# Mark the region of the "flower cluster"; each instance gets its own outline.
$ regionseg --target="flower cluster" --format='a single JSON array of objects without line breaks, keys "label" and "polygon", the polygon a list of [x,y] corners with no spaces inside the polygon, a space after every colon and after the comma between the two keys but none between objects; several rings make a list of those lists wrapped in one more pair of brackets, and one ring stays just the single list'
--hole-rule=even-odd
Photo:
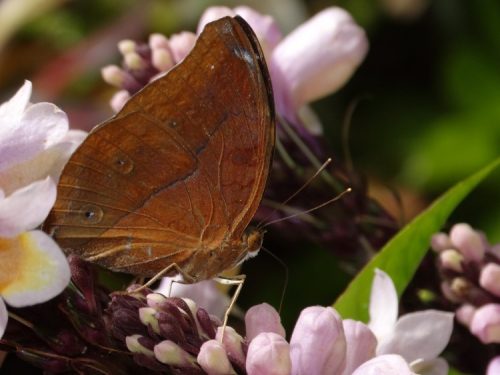
[{"label": "flower cluster", "polygon": [[36,229],[46,217],[55,201],[57,180],[65,163],[78,144],[83,140],[85,133],[79,131],[69,130],[66,114],[54,105],[49,103],[30,103],[31,89],[31,82],[26,81],[11,99],[0,106],[0,296],[0,339],[7,325],[7,310],[3,301],[14,307],[30,306],[47,300],[59,294],[69,282],[70,272],[66,259],[58,246],[48,235]]},{"label": "flower cluster", "polygon": [[456,311],[457,320],[465,326],[484,344],[500,343],[500,244],[490,245],[483,233],[473,229],[470,225],[464,223],[454,224],[449,233],[438,233],[432,237],[432,249],[438,253],[439,263],[439,268],[442,279],[441,289],[445,297],[454,304],[459,306]]}]

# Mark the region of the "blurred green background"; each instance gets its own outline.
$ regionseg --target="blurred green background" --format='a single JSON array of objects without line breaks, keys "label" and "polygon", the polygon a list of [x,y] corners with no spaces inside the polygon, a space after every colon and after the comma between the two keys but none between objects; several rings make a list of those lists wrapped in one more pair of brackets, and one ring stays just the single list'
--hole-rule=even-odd
[{"label": "blurred green background", "polygon": [[[335,5],[345,7],[366,30],[371,46],[366,60],[350,82],[338,92],[314,104],[325,127],[325,134],[334,151],[334,157],[341,157],[341,124],[348,105],[354,100],[361,99],[351,123],[350,148],[355,167],[373,182],[373,190],[386,206],[393,204],[386,186],[400,191],[408,217],[415,214],[446,189],[499,155],[500,145],[500,2],[496,0],[423,0],[267,1],[232,1],[102,0],[98,1],[30,0],[4,0],[0,5],[0,95],[2,100],[9,98],[25,78],[34,82],[34,101],[52,101],[67,112],[73,127],[88,129],[113,114],[107,102],[115,90],[101,81],[100,68],[105,65],[120,62],[116,42],[126,38],[146,41],[150,32],[172,33],[185,29],[194,30],[200,15],[207,6],[215,4],[237,5],[246,4],[275,17],[286,33],[311,15],[326,7]],[[286,260],[291,273],[290,297],[286,301],[290,313],[284,318],[289,326],[295,319],[300,308],[313,304],[330,304],[350,278],[336,269],[336,262],[329,254],[309,244],[304,244],[308,252],[292,254]],[[453,221],[465,221],[486,232],[491,241],[500,241],[500,173],[495,173],[455,213]],[[283,279],[283,269],[267,255],[262,254],[244,270],[249,276],[248,287],[244,289],[241,303],[244,307],[265,300],[279,300]],[[272,238],[267,247],[273,250]]]}]

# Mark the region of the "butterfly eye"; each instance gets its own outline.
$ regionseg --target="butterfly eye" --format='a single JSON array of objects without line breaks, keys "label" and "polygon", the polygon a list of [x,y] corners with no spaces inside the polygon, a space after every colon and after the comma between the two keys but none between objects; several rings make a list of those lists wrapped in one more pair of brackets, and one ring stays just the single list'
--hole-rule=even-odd
[{"label": "butterfly eye", "polygon": [[81,207],[80,212],[81,221],[84,223],[89,224],[94,224],[99,223],[102,219],[104,214],[102,209],[96,205],[92,205],[88,204],[90,205],[85,205]]}]

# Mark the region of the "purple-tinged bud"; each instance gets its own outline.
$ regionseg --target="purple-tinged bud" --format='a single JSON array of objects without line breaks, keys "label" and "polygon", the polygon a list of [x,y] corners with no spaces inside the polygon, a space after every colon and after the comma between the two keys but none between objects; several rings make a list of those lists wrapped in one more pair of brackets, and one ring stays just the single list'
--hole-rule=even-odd
[{"label": "purple-tinged bud", "polygon": [[473,229],[470,225],[464,223],[460,223],[453,226],[450,232],[450,238],[455,248],[461,252],[468,261],[480,262],[483,259],[485,251],[484,245],[481,237],[479,233]]},{"label": "purple-tinged bud", "polygon": [[170,49],[174,59],[174,62],[177,63],[184,59],[193,47],[196,41],[196,34],[191,32],[186,31],[171,35],[169,40],[170,44]]},{"label": "purple-tinged bud", "polygon": [[101,70],[101,75],[104,81],[111,85],[119,88],[123,87],[126,80],[129,79],[128,73],[123,70],[119,67],[115,65],[106,65]]},{"label": "purple-tinged bud", "polygon": [[486,375],[496,375],[500,374],[500,356],[495,356],[490,362],[487,368]]},{"label": "purple-tinged bud", "polygon": [[118,49],[122,55],[124,55],[131,52],[135,52],[137,45],[133,40],[125,39],[118,42]]},{"label": "purple-tinged bud", "polygon": [[173,342],[169,340],[165,340],[154,346],[154,354],[157,360],[162,363],[167,364],[172,366],[185,367],[192,367],[196,366],[196,362],[195,358],[184,350],[179,346]]},{"label": "purple-tinged bud", "polygon": [[484,344],[495,343],[500,343],[500,304],[487,304],[477,309],[470,324],[470,331],[481,340]]},{"label": "purple-tinged bud", "polygon": [[151,50],[158,49],[162,49],[169,50],[170,47],[169,42],[167,37],[162,34],[158,33],[154,33],[149,36],[149,43],[148,43]]},{"label": "purple-tinged bud", "polygon": [[262,303],[251,307],[247,312],[245,316],[246,338],[248,342],[252,341],[254,337],[264,332],[273,332],[284,338],[286,333],[284,327],[282,326],[280,317],[276,310],[270,305],[266,303]]},{"label": "purple-tinged bud", "polygon": [[231,364],[229,360],[225,350],[222,344],[216,340],[208,340],[202,344],[200,351],[197,357],[198,364],[202,367],[202,369],[210,375],[231,375],[236,373]]},{"label": "purple-tinged bud", "polygon": [[431,248],[436,252],[440,252],[447,249],[453,248],[453,245],[449,237],[446,233],[440,232],[435,234],[434,234],[431,239]]},{"label": "purple-tinged bud", "polygon": [[454,249],[447,249],[440,252],[439,257],[441,265],[445,268],[459,273],[463,272],[462,264],[464,260],[464,256],[461,253]]},{"label": "purple-tinged bud", "polygon": [[331,307],[312,306],[307,308],[302,311],[295,326],[290,342],[290,352],[292,363],[292,374],[295,375],[307,374],[312,375],[317,375],[342,373],[346,363],[346,339],[344,333],[341,319],[337,312]]},{"label": "purple-tinged bud", "polygon": [[120,90],[113,95],[110,101],[110,105],[114,112],[118,112],[122,109],[126,102],[130,99],[130,95],[128,91],[126,90]]},{"label": "purple-tinged bud", "polygon": [[198,321],[203,334],[204,333],[209,339],[214,339],[216,334],[216,327],[214,324],[212,319],[206,310],[200,308],[200,309],[197,310],[196,315],[197,321]]},{"label": "purple-tinged bud", "polygon": [[290,345],[288,343],[282,336],[273,332],[264,332],[257,335],[251,342],[248,348],[246,364],[246,370],[249,375],[287,375],[291,373]]},{"label": "purple-tinged bud", "polygon": [[454,277],[451,282],[450,287],[453,293],[460,298],[465,298],[468,294],[472,286],[472,285],[466,278],[462,277]]},{"label": "purple-tinged bud", "polygon": [[167,71],[172,68],[175,64],[172,56],[168,50],[162,49],[156,49],[152,50],[151,60],[152,64],[158,71],[163,72]]},{"label": "purple-tinged bud", "polygon": [[64,373],[72,370],[70,362],[67,358],[62,357],[58,358],[51,358],[34,353],[26,350],[21,349],[16,352],[16,354],[20,359],[30,363],[33,365],[46,371],[49,373],[54,374]]},{"label": "purple-tinged bud", "polygon": [[167,297],[160,293],[151,293],[146,296],[146,302],[148,306],[157,309],[161,309],[160,305],[164,303],[167,301]]},{"label": "purple-tinged bud", "polygon": [[500,265],[493,263],[489,263],[481,270],[479,283],[484,289],[498,297],[500,297]]},{"label": "purple-tinged bud", "polygon": [[147,62],[136,52],[127,52],[124,56],[124,63],[127,68],[131,70],[142,70],[147,68]]},{"label": "purple-tinged bud", "polygon": [[346,342],[346,366],[342,374],[345,375],[349,375],[362,364],[375,356],[377,344],[377,340],[375,336],[368,326],[360,322],[348,319],[342,321]]},{"label": "purple-tinged bud", "polygon": [[441,286],[441,290],[446,299],[454,303],[458,303],[462,302],[462,299],[457,295],[455,293],[452,289],[449,282],[447,281],[443,281],[440,286]]},{"label": "purple-tinged bud", "polygon": [[245,368],[245,355],[243,349],[243,338],[231,327],[226,326],[223,332],[222,327],[218,327],[216,335],[216,340],[222,343],[231,362],[243,369]]},{"label": "purple-tinged bud", "polygon": [[144,307],[139,309],[139,318],[142,323],[146,326],[150,326],[155,333],[159,334],[160,332],[159,324],[158,320],[156,316],[157,312],[155,308],[149,307]]},{"label": "purple-tinged bud", "polygon": [[476,311],[476,308],[472,305],[468,304],[464,304],[458,308],[455,313],[456,318],[458,322],[467,327],[469,327],[473,317]]},{"label": "purple-tinged bud", "polygon": [[130,351],[133,353],[141,353],[150,356],[154,356],[153,347],[154,349],[154,344],[150,338],[136,334],[134,335],[128,336],[125,338],[125,342],[128,349]]},{"label": "purple-tinged bud", "polygon": [[490,247],[489,246],[488,252],[492,255],[499,261],[500,261],[500,244],[496,244]]}]

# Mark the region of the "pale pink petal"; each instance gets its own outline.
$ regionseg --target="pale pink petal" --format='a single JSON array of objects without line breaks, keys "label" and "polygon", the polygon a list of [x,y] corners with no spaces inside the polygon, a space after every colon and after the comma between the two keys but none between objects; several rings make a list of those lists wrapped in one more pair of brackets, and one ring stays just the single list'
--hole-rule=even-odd
[{"label": "pale pink petal", "polygon": [[449,237],[446,233],[440,232],[435,234],[434,234],[431,239],[431,245],[432,249],[436,252],[439,252],[448,249],[453,248],[453,246]]},{"label": "pale pink petal", "polygon": [[391,334],[397,319],[398,313],[398,301],[397,292],[391,278],[382,270],[376,269],[371,291],[369,309],[370,320],[368,325],[379,341]]},{"label": "pale pink petal", "polygon": [[313,375],[342,374],[345,366],[346,342],[341,319],[337,312],[331,307],[312,306],[307,308],[302,311],[296,324],[290,342],[290,354],[292,362],[292,375],[298,375],[306,374]]},{"label": "pale pink petal", "polygon": [[383,341],[379,341],[379,345],[377,348],[377,354],[398,354],[402,356],[409,362],[420,359],[425,360],[430,360],[436,358],[444,349],[448,343],[453,329],[453,320],[454,314],[435,310],[426,310],[404,315],[396,323],[392,337],[388,337]]},{"label": "pale pink petal", "polygon": [[463,304],[456,310],[455,314],[458,322],[459,322],[464,325],[464,326],[469,327],[476,310],[476,307],[472,305],[468,304]]},{"label": "pale pink petal", "polygon": [[207,24],[214,21],[227,16],[233,17],[237,14],[230,8],[223,6],[213,6],[208,8],[207,8],[201,16],[198,23],[197,30],[197,34],[199,35]]},{"label": "pale pink petal", "polygon": [[10,244],[8,251],[2,251],[2,261],[0,267],[1,273],[6,272],[7,267],[10,273],[8,283],[2,289],[2,296],[8,304],[14,307],[24,307],[44,302],[60,294],[68,284],[71,276],[69,266],[66,258],[55,241],[42,231],[38,230],[24,233],[14,239],[9,240]]},{"label": "pale pink petal", "polygon": [[38,103],[29,106],[18,121],[12,124],[9,128],[5,128],[5,124],[0,124],[5,129],[1,132],[0,151],[0,171],[1,171],[15,164],[23,162],[32,158],[38,153],[51,146],[62,139],[68,129],[68,122],[66,114],[53,104],[47,103]]},{"label": "pale pink petal", "polygon": [[447,362],[442,358],[435,358],[435,359],[423,361],[422,360],[418,360],[410,364],[411,369],[420,375],[447,375],[449,370],[449,366]]},{"label": "pale pink petal", "polygon": [[110,105],[114,112],[119,112],[123,107],[130,97],[130,95],[127,90],[120,90],[114,94],[110,101]]},{"label": "pale pink petal", "polygon": [[322,11],[298,27],[281,41],[274,50],[269,64],[276,96],[279,100],[277,102],[279,112],[300,108],[303,104],[311,102],[336,91],[345,84],[365,57],[368,50],[368,43],[364,30],[356,24],[348,12],[338,7],[331,7]]},{"label": "pale pink petal", "polygon": [[482,306],[476,310],[471,321],[470,326],[470,331],[485,344],[496,343],[500,343],[500,304],[491,303]]},{"label": "pale pink petal", "polygon": [[20,233],[34,228],[41,224],[48,214],[55,201],[57,189],[54,181],[49,176],[45,180],[37,181],[14,192],[0,201],[0,236],[7,237],[13,237]]},{"label": "pale pink petal", "polygon": [[417,375],[411,371],[410,367],[402,357],[398,355],[383,355],[374,358],[366,362],[354,371],[351,375]]},{"label": "pale pink petal", "polygon": [[266,303],[262,303],[251,307],[245,315],[246,340],[250,342],[259,334],[265,332],[273,332],[285,338],[285,331],[278,313],[272,306]]},{"label": "pale pink petal", "polygon": [[482,269],[480,275],[480,280],[479,282],[482,287],[491,293],[500,298],[500,265],[495,263],[487,263]]},{"label": "pale pink petal", "polygon": [[251,342],[248,348],[246,364],[246,370],[248,375],[289,375],[291,372],[290,346],[283,337],[275,333],[269,332],[263,332],[254,338]]},{"label": "pale pink petal", "polygon": [[2,338],[6,328],[8,320],[8,314],[7,309],[1,297],[0,300],[0,339]]},{"label": "pale pink petal", "polygon": [[215,339],[220,342],[221,342],[224,347],[229,359],[234,362],[240,365],[240,367],[244,367],[245,361],[245,355],[243,349],[243,345],[244,339],[231,327],[225,327],[224,332],[221,325],[217,330]]},{"label": "pale pink petal", "polygon": [[0,105],[0,121],[7,119],[10,119],[11,124],[4,124],[0,122],[0,140],[3,136],[4,126],[14,126],[18,122],[22,115],[26,107],[28,106],[31,95],[32,89],[32,84],[30,81],[26,80],[23,85],[10,100]]},{"label": "pale pink petal", "polygon": [[368,326],[360,322],[348,319],[342,321],[347,344],[346,361],[346,366],[342,375],[349,375],[363,363],[374,357],[377,345],[377,340],[375,336],[368,327]]},{"label": "pale pink petal", "polygon": [[496,375],[500,374],[500,356],[496,356],[498,357],[494,357],[490,362],[487,369],[486,375]]}]

